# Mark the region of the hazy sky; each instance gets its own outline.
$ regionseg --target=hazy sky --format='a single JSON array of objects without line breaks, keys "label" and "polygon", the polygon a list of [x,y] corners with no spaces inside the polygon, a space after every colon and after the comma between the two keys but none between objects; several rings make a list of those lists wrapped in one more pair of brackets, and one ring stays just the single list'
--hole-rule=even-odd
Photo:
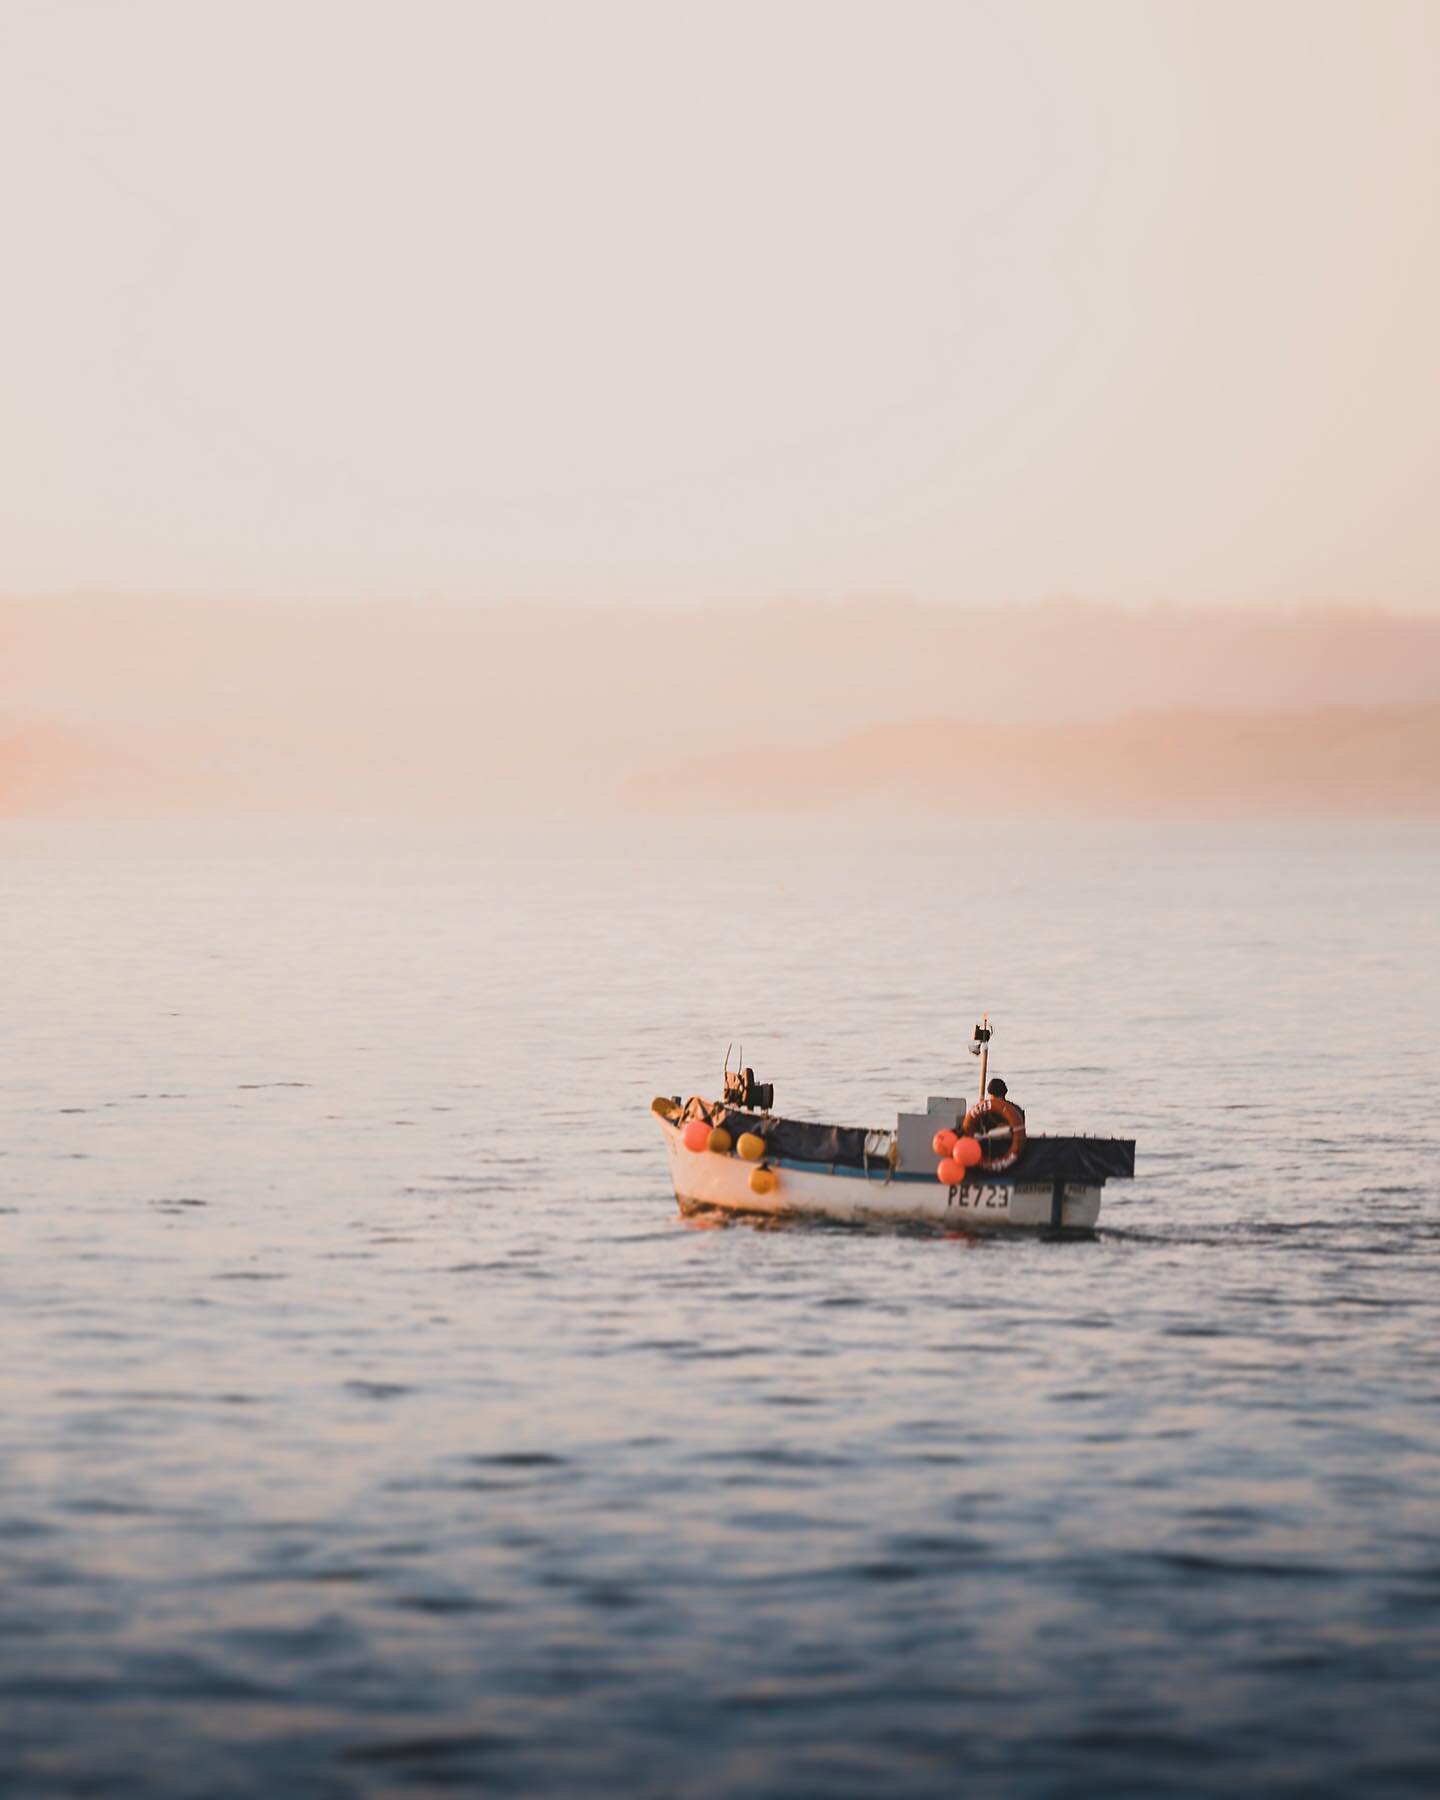
[{"label": "hazy sky", "polygon": [[1267,602],[1323,597],[1440,608],[1440,6],[1428,0],[842,4],[509,4],[0,0],[0,589],[51,589],[82,583],[237,592],[649,599],[892,590],[965,599],[1055,595]]}]

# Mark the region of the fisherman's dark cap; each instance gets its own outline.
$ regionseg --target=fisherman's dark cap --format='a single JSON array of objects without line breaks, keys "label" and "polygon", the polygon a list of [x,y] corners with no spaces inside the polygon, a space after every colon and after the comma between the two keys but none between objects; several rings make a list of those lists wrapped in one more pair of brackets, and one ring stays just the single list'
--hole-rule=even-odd
[{"label": "fisherman's dark cap", "polygon": [[994,1078],[988,1082],[987,1093],[1000,1098],[1006,1097],[1008,1090],[1007,1085],[1002,1078]]}]

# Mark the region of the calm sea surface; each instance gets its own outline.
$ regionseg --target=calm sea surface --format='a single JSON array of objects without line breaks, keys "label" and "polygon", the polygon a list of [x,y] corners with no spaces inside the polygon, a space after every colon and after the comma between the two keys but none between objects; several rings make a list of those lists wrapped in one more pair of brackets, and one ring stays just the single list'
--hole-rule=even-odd
[{"label": "calm sea surface", "polygon": [[[1440,1761],[1440,834],[1405,829],[977,829],[966,853],[861,820],[800,842],[777,829],[593,831],[557,824],[546,837],[0,827],[0,1788],[19,1794],[342,1795],[448,1787],[624,1794],[1434,1793]],[[1136,1134],[1138,1179],[1109,1187],[1097,1242],[1049,1245],[812,1227],[695,1229],[678,1220],[649,1098],[714,1089],[732,1036],[788,1112],[875,1125],[974,1076],[962,1045],[982,1007],[998,1020],[995,1063],[1037,1127]]]}]

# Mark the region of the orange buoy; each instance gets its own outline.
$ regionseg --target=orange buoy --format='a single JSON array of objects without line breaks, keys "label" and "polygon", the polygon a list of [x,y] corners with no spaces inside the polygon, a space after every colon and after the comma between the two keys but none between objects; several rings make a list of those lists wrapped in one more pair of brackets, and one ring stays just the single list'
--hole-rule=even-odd
[{"label": "orange buoy", "polygon": [[765,1144],[763,1139],[755,1133],[745,1132],[740,1135],[736,1145],[739,1154],[744,1160],[759,1163],[765,1154]]},{"label": "orange buoy", "polygon": [[710,1135],[710,1126],[704,1119],[696,1118],[687,1123],[682,1134],[682,1140],[686,1148],[693,1152],[700,1152],[707,1149]]},{"label": "orange buoy", "polygon": [[725,1128],[717,1126],[709,1131],[707,1148],[713,1153],[728,1155],[732,1148],[732,1139],[730,1133]]},{"label": "orange buoy", "polygon": [[976,1166],[982,1159],[983,1153],[982,1146],[973,1137],[961,1137],[957,1141],[953,1152],[955,1159],[967,1169]]},{"label": "orange buoy", "polygon": [[751,1191],[758,1195],[768,1195],[777,1187],[777,1178],[773,1170],[762,1166],[752,1170],[749,1177],[749,1184]]},{"label": "orange buoy", "polygon": [[937,1169],[937,1178],[943,1185],[950,1186],[956,1185],[964,1179],[965,1171],[963,1166],[952,1157],[945,1157],[940,1162]]},{"label": "orange buoy", "polygon": [[937,1156],[946,1157],[953,1155],[957,1141],[957,1134],[953,1130],[943,1129],[935,1134],[932,1143],[932,1149]]}]

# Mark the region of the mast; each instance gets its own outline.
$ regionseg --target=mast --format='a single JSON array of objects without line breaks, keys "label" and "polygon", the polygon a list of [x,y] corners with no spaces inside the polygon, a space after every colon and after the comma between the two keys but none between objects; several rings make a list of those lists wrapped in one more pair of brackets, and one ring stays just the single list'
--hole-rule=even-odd
[{"label": "mast", "polygon": [[988,1063],[988,1050],[992,1029],[989,1023],[988,1014],[984,1014],[981,1021],[975,1025],[972,1042],[969,1047],[972,1053],[980,1057],[979,1090],[979,1102],[983,1105],[986,1094]]}]

